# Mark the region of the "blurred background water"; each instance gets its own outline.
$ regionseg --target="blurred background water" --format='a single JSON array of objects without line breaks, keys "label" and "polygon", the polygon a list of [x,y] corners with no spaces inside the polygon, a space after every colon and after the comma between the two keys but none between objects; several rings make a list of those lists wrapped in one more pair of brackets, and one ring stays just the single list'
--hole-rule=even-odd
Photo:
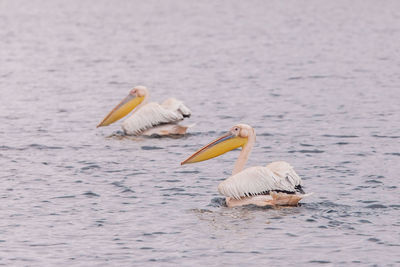
[{"label": "blurred background water", "polygon": [[[269,264],[273,266],[348,265],[398,266],[400,239],[399,156],[400,126],[400,2],[363,0],[313,1],[155,1],[99,1],[1,0],[0,5],[0,167],[1,199],[0,206],[0,265],[44,266],[57,264],[87,266],[122,265],[126,266],[159,264],[165,266]],[[230,209],[222,206],[216,187],[219,182],[230,175],[237,152],[232,152],[207,162],[180,167],[180,162],[201,146],[214,139],[240,121],[256,128],[257,141],[248,165],[264,165],[271,161],[287,160],[304,179],[305,191],[315,193],[299,207],[271,209],[249,207]],[[134,86],[141,84],[149,88],[152,100],[161,101],[171,96],[183,100],[194,112],[189,122],[197,124],[185,138],[129,138],[112,134],[120,129],[120,123],[99,129],[94,127]]]}]

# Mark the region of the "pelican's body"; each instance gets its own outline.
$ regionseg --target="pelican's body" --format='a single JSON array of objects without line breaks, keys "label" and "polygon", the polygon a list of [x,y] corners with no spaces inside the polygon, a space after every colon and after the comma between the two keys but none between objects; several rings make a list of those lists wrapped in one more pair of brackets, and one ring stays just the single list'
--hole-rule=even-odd
[{"label": "pelican's body", "polygon": [[220,155],[238,147],[242,147],[242,150],[237,160],[233,170],[232,176],[220,183],[217,190],[226,197],[226,203],[228,207],[242,206],[251,204],[259,206],[267,206],[284,205],[295,206],[303,197],[307,196],[302,189],[302,183],[301,179],[287,162],[281,161],[271,163],[264,167],[260,166],[252,167],[245,169],[244,168],[256,138],[254,129],[248,125],[244,124],[238,124],[231,129],[227,134],[217,139],[199,150],[181,164],[193,163],[209,159]]},{"label": "pelican's body", "polygon": [[122,118],[128,114],[133,110],[132,115],[122,123],[122,128],[126,135],[172,135],[177,134],[181,135],[185,134],[189,126],[178,125],[178,123],[186,117],[190,117],[191,111],[180,101],[174,98],[170,98],[159,104],[155,102],[148,103],[148,91],[146,87],[142,86],[136,86],[125,99],[110,112],[97,127],[106,126]]}]

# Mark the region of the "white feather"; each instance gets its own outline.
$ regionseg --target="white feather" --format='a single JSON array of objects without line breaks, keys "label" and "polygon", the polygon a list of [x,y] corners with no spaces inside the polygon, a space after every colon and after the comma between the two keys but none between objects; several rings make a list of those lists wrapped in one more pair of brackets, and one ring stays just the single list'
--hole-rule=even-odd
[{"label": "white feather", "polygon": [[174,98],[170,98],[166,100],[160,105],[166,109],[173,111],[178,112],[183,115],[183,116],[188,117],[192,114],[191,113],[190,109],[183,104],[183,102],[178,100]]},{"label": "white feather", "polygon": [[264,167],[260,166],[248,168],[230,177],[219,184],[218,191],[223,195],[237,199],[248,196],[247,194],[257,195],[265,191],[283,191],[296,192],[295,187],[301,184],[301,179],[287,162],[274,162]]},{"label": "white feather", "polygon": [[190,111],[182,102],[172,98],[163,102],[162,105],[154,102],[149,103],[140,108],[136,111],[127,119],[122,123],[122,127],[125,133],[129,135],[137,135],[146,130],[150,128],[161,124],[172,123],[177,122],[183,120],[185,116],[190,116]]}]

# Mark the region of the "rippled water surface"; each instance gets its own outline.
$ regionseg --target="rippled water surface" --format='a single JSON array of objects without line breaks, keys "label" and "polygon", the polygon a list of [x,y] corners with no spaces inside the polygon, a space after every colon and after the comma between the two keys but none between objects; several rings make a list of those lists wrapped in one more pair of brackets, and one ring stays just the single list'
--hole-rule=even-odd
[{"label": "rippled water surface", "polygon": [[[274,266],[360,265],[399,266],[400,244],[399,150],[400,134],[400,1],[154,1],[78,1],[2,0],[0,4],[0,189],[0,264],[33,266],[60,265],[98,266],[171,265],[223,265],[268,264]],[[304,179],[305,191],[315,193],[298,207],[273,209],[249,207],[229,209],[222,205],[216,187],[219,182],[230,175],[237,151],[206,162],[181,167],[179,163],[201,146],[217,137],[237,122],[244,122],[256,128],[257,140],[248,165],[264,165],[271,161],[287,160]],[[185,138],[129,138],[119,135],[120,123],[98,129],[94,128],[108,111],[124,97],[133,85],[147,85],[155,102],[172,95],[182,100],[192,109],[193,115],[188,122],[197,124]]]}]

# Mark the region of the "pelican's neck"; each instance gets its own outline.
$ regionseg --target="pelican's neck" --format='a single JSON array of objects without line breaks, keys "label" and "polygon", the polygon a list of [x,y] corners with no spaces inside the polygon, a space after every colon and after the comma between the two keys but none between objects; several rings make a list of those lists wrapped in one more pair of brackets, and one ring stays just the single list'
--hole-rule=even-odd
[{"label": "pelican's neck", "polygon": [[131,114],[132,115],[142,107],[146,104],[147,104],[149,96],[148,93],[146,93],[143,100],[139,105],[134,108]]},{"label": "pelican's neck", "polygon": [[238,173],[243,170],[246,163],[248,159],[252,149],[255,142],[255,134],[254,132],[250,134],[248,138],[248,142],[246,144],[242,149],[240,154],[236,162],[233,170],[232,175],[234,175]]}]

